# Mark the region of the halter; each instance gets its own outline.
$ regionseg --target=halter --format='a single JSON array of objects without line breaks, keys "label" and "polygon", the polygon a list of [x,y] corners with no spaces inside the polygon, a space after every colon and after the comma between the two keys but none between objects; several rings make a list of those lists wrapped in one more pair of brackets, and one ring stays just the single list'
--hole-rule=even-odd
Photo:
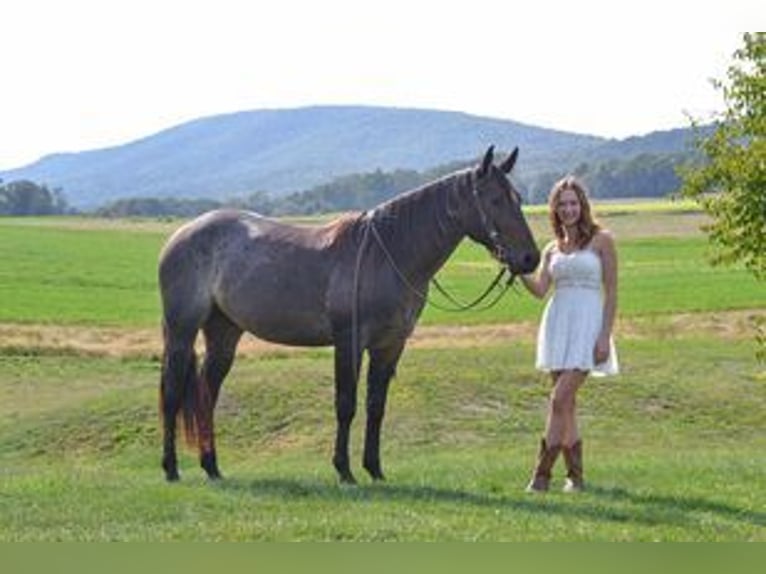
[{"label": "halter", "polygon": [[[474,183],[473,173],[469,172],[469,178],[471,189],[471,193],[478,212],[483,227],[489,238],[493,248],[493,253],[496,258],[502,262],[507,258],[505,256],[511,254],[511,249],[500,244],[499,240],[500,234],[492,223],[485,211],[478,194],[478,189]],[[510,279],[511,283],[516,276],[511,274]]]}]

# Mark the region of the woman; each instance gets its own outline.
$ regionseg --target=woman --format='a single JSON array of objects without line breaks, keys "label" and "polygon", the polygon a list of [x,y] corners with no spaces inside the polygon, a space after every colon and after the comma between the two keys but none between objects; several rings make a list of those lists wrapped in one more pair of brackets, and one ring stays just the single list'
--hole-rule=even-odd
[{"label": "woman", "polygon": [[612,375],[619,371],[612,335],[617,301],[617,257],[612,235],[594,220],[585,188],[575,177],[568,176],[554,184],[549,199],[549,217],[555,238],[544,248],[540,266],[536,274],[521,277],[525,287],[535,296],[542,299],[553,286],[553,294],[544,311],[538,333],[536,367],[550,374],[553,386],[549,401],[545,435],[542,439],[536,467],[528,487],[527,492],[543,492],[548,490],[553,466],[561,452],[567,468],[567,477],[564,487],[565,492],[576,492],[584,489],[582,455],[582,447],[576,419],[576,393],[589,374]]}]

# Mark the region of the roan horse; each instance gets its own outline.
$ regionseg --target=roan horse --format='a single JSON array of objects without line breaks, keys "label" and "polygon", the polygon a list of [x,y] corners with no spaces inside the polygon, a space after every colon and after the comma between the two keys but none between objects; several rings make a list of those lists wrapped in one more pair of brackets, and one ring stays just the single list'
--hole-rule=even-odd
[{"label": "roan horse", "polygon": [[[231,367],[240,336],[246,331],[271,342],[300,346],[334,346],[336,433],[333,463],[342,482],[355,483],[349,464],[349,429],[356,410],[357,386],[363,351],[368,351],[367,412],[363,465],[373,479],[384,479],[379,452],[380,433],[389,384],[406,343],[424,306],[429,282],[465,236],[483,245],[514,274],[532,272],[541,257],[520,207],[520,197],[507,178],[517,158],[517,148],[499,165],[493,164],[493,147],[489,148],[478,166],[451,174],[382,204],[371,211],[343,216],[326,225],[313,227],[289,225],[248,212],[221,210],[207,213],[180,228],[165,245],[159,262],[159,279],[163,308],[164,353],[160,389],[164,436],[162,465],[168,482],[179,479],[175,444],[177,415],[182,411],[187,440],[198,443],[201,465],[210,478],[220,478],[214,440],[213,413],[222,383]],[[203,365],[198,372],[194,344],[201,329],[206,347]]]}]

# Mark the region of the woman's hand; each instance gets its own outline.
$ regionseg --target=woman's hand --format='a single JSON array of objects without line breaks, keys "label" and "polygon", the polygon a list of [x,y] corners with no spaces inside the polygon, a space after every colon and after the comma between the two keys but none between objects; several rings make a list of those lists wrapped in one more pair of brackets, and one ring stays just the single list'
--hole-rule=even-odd
[{"label": "woman's hand", "polygon": [[596,365],[602,364],[608,360],[610,353],[610,335],[602,333],[599,336],[596,342],[594,350],[594,361]]},{"label": "woman's hand", "polygon": [[556,241],[551,241],[543,250],[540,264],[536,273],[520,275],[522,283],[529,292],[534,296],[540,299],[544,298],[548,291],[552,281],[549,268],[551,253]]}]

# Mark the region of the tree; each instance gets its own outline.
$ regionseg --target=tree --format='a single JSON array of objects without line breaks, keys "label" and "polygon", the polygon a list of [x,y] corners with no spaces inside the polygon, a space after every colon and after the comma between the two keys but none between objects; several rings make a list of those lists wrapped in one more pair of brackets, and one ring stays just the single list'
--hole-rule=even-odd
[{"label": "tree", "polygon": [[[698,200],[713,221],[706,229],[717,251],[714,261],[718,263],[742,263],[760,280],[766,279],[766,32],[755,32],[743,34],[743,45],[735,52],[725,81],[715,81],[714,85],[723,92],[726,109],[716,120],[712,134],[697,139],[697,146],[706,160],[682,171],[683,182],[682,193]],[[762,318],[756,325],[758,340],[760,344],[759,357],[766,360],[766,321]]]},{"label": "tree", "polygon": [[715,81],[716,88],[722,89],[727,110],[715,121],[715,129],[709,136],[698,139],[696,145],[706,159],[701,164],[687,168],[682,172],[683,180],[682,193],[698,200],[713,221],[707,228],[711,240],[717,249],[716,261],[722,263],[741,262],[760,279],[766,279],[766,32],[744,33],[744,45],[734,53],[734,62],[727,71],[728,82]]},{"label": "tree", "polygon": [[68,210],[65,198],[62,191],[58,189],[52,191],[46,186],[37,184],[27,180],[19,180],[0,185],[0,215],[13,215],[17,216],[38,215],[46,215],[64,213]]}]

